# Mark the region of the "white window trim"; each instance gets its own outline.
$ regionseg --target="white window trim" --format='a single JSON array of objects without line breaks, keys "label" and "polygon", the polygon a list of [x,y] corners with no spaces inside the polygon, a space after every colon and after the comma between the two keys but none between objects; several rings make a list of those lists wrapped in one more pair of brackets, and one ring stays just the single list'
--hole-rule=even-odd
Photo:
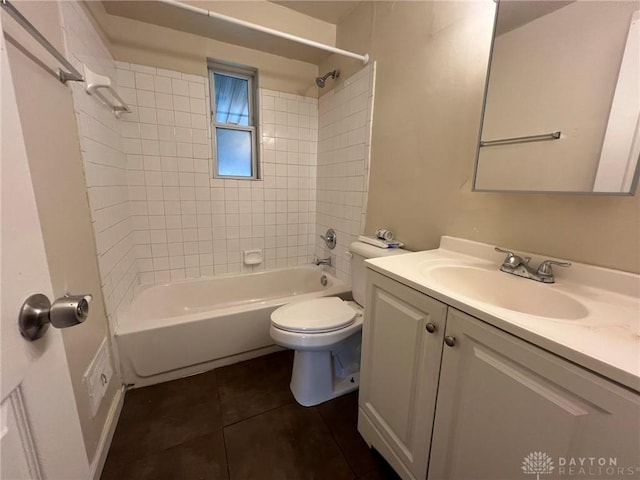
[{"label": "white window trim", "polygon": [[[209,61],[208,66],[210,93],[210,117],[212,136],[212,155],[213,159],[212,170],[212,178],[227,179],[252,180],[260,180],[259,161],[257,135],[257,89],[256,85],[257,75],[257,71],[250,68],[221,63],[213,61]],[[249,111],[249,125],[247,126],[228,123],[222,123],[216,122],[215,87],[215,73],[243,79],[248,81],[248,87],[249,97],[248,101]],[[217,139],[216,130],[219,128],[246,131],[250,133],[251,137],[251,166],[252,176],[241,176],[219,175],[218,170],[217,147]]]}]

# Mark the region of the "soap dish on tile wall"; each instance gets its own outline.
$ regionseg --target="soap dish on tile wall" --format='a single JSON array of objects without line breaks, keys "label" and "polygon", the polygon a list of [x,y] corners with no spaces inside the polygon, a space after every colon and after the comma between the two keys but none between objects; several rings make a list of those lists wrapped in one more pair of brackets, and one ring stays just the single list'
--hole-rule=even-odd
[{"label": "soap dish on tile wall", "polygon": [[245,265],[254,265],[262,263],[263,259],[262,250],[260,249],[253,250],[243,250],[243,260]]}]

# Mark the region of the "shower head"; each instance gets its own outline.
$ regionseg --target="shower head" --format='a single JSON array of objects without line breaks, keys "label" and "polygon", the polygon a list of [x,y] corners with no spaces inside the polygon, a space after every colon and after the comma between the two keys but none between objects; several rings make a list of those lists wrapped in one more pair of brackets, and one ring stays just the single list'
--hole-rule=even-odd
[{"label": "shower head", "polygon": [[320,88],[324,88],[325,86],[326,81],[330,76],[333,80],[339,78],[340,74],[339,70],[334,70],[332,71],[327,73],[323,76],[315,78],[316,85]]}]

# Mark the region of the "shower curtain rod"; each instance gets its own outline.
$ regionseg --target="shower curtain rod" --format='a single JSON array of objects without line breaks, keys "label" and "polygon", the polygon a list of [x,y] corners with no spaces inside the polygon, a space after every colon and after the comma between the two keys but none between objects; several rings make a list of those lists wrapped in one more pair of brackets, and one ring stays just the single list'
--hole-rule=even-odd
[{"label": "shower curtain rod", "polygon": [[159,2],[199,14],[217,19],[267,34],[286,39],[332,53],[359,60],[365,64],[369,63],[369,54],[361,55],[317,42],[256,24],[248,22],[232,17],[189,5],[176,0],[156,0]]}]

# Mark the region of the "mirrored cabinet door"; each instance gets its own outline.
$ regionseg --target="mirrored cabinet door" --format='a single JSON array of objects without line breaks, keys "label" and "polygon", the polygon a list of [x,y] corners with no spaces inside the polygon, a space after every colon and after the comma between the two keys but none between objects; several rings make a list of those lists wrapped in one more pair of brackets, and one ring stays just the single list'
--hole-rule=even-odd
[{"label": "mirrored cabinet door", "polygon": [[640,1],[501,1],[498,6],[474,182],[475,191],[503,191],[632,194],[637,182],[640,149]]}]

